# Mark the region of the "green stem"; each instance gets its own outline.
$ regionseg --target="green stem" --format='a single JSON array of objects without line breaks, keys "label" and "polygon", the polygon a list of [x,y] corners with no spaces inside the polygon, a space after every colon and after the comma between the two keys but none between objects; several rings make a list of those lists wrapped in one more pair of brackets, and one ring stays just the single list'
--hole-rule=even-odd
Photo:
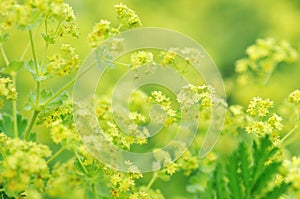
[{"label": "green stem", "polygon": [[57,34],[60,26],[62,22],[63,21],[59,21],[56,28],[55,32],[55,36]]},{"label": "green stem", "polygon": [[1,43],[0,45],[0,49],[4,60],[6,65],[9,66],[9,61],[6,54],[4,49]]},{"label": "green stem", "polygon": [[[45,61],[47,57],[48,46],[50,45],[48,43],[45,39],[45,49],[43,59],[43,61]],[[46,17],[45,21],[44,26],[45,24],[45,34],[48,35],[48,26],[47,22],[48,24],[48,20]]]},{"label": "green stem", "polygon": [[146,188],[146,190],[149,190],[157,178],[158,176],[157,172],[154,172],[154,173]]},{"label": "green stem", "polygon": [[47,36],[48,32],[48,18],[46,18],[44,23],[45,27],[45,33]]},{"label": "green stem", "polygon": [[84,199],[87,199],[87,183],[85,183],[84,192],[84,197],[83,195]]},{"label": "green stem", "polygon": [[30,121],[29,125],[28,125],[24,135],[24,140],[27,140],[30,134],[30,132],[33,126],[38,115],[40,111],[39,110],[35,110]]},{"label": "green stem", "polygon": [[63,87],[48,99],[43,105],[44,106],[48,105],[50,102],[56,98],[69,87],[76,81],[76,78],[72,80]]},{"label": "green stem", "polygon": [[102,57],[101,57],[103,60],[113,63],[128,67],[132,66],[130,65],[132,64],[128,64],[120,62],[115,61]]},{"label": "green stem", "polygon": [[26,47],[23,52],[20,58],[20,60],[24,60],[24,58],[30,46],[30,42],[29,41],[27,45],[26,46]]},{"label": "green stem", "polygon": [[120,23],[118,27],[117,26],[117,31],[118,31],[124,26]]},{"label": "green stem", "polygon": [[86,73],[94,66],[89,67],[86,71],[85,71],[81,74],[79,75],[75,78],[69,82],[63,87],[59,90],[42,105],[45,106],[49,104],[49,103],[57,97],[69,87],[73,84]]},{"label": "green stem", "polygon": [[300,120],[300,104],[297,104],[296,107],[296,122],[299,122]]},{"label": "green stem", "polygon": [[96,190],[94,182],[92,185],[92,189],[94,197],[94,199],[98,199],[97,193]]},{"label": "green stem", "polygon": [[79,163],[83,170],[85,174],[88,174],[88,172],[86,168],[80,158],[78,154],[76,153],[75,152],[76,157],[79,162]]},{"label": "green stem", "polygon": [[[14,137],[18,138],[18,133],[17,112],[17,101],[15,100],[12,101],[13,117],[13,121]],[[4,59],[5,63],[7,66],[8,68],[9,64],[9,61],[6,54],[4,49],[1,43],[0,46],[0,47],[2,55]],[[15,89],[16,87],[16,75],[13,71],[10,75],[11,75],[12,83]]]},{"label": "green stem", "polygon": [[267,84],[269,81],[272,75],[272,72],[268,72],[270,73],[267,73],[264,80],[263,85],[267,85]]},{"label": "green stem", "polygon": [[34,61],[36,75],[39,75],[39,72],[37,63],[37,59],[35,49],[33,39],[32,32],[33,31],[29,30],[29,34],[31,47]]},{"label": "green stem", "polygon": [[[32,53],[34,61],[35,71],[37,76],[39,76],[39,70],[38,66],[36,53],[33,39],[32,32],[33,31],[29,30],[30,43],[31,45]],[[40,87],[40,83],[38,80],[36,83],[36,109],[40,108],[39,107],[39,101]]]},{"label": "green stem", "polygon": [[36,83],[36,97],[35,108],[38,109],[39,109],[39,105],[40,91],[41,84],[38,80]]},{"label": "green stem", "polygon": [[298,127],[298,125],[296,125],[280,140],[283,142],[293,134],[294,132]]},{"label": "green stem", "polygon": [[48,164],[52,161],[57,157],[66,149],[64,145],[63,147],[59,148],[61,149],[57,151],[51,158],[47,160],[47,164]]},{"label": "green stem", "polygon": [[4,151],[0,150],[0,152],[5,159],[7,157]]},{"label": "green stem", "polygon": [[[17,101],[15,100],[12,101],[13,111],[13,119],[14,123],[13,121],[14,136],[17,138],[18,138],[18,128],[17,113]],[[13,86],[16,87],[16,75],[15,73],[11,73],[12,83],[13,81]]]}]

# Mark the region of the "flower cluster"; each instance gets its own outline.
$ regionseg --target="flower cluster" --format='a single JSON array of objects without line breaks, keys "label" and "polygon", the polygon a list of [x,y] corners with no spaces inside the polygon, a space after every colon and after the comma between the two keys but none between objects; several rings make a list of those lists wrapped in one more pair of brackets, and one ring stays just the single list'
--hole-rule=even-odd
[{"label": "flower cluster", "polygon": [[294,157],[290,160],[284,160],[282,167],[281,172],[285,177],[284,180],[292,184],[293,189],[296,191],[296,194],[299,198],[300,192],[299,193],[300,183],[300,161],[299,157]]},{"label": "flower cluster", "polygon": [[72,72],[78,69],[80,61],[79,60],[79,56],[75,53],[75,49],[68,44],[62,44],[61,49],[61,53],[58,53],[53,55],[49,57],[49,63],[47,66],[47,71],[51,74],[57,76],[63,76],[68,75]]},{"label": "flower cluster", "polygon": [[[160,105],[160,108],[164,111],[166,115],[162,114],[159,113],[159,111],[156,115],[156,122],[167,125],[170,125],[177,121],[177,114],[173,107],[171,106],[173,106],[170,98],[165,95],[162,91],[152,91],[151,94],[148,99],[149,102]],[[165,117],[166,116],[166,119]]]},{"label": "flower cluster", "polygon": [[[135,111],[131,111],[128,113],[121,110],[116,111],[115,110],[113,114],[111,108],[111,102],[105,99],[100,98],[97,103],[96,109],[96,113],[98,117],[101,126],[106,136],[107,140],[120,147],[126,149],[130,149],[131,144],[137,144],[141,145],[147,143],[147,137],[149,137],[149,132],[147,128],[143,126],[147,119],[141,112],[146,107],[144,105],[143,109],[139,109],[139,112]],[[143,96],[146,100],[146,96],[144,93],[138,92],[136,97],[131,98],[134,100],[138,100]],[[117,124],[114,120],[114,117],[121,121],[121,124]],[[122,130],[120,130],[118,125],[122,125]],[[139,105],[134,103],[135,107]],[[122,132],[124,129],[126,133]]]},{"label": "flower cluster", "polygon": [[[83,190],[83,183],[82,178],[78,175],[76,170],[74,166],[74,161],[75,160],[71,159],[64,163],[56,163],[53,168],[51,172],[51,176],[47,183],[46,192],[50,197],[55,197],[59,196],[62,198],[73,198],[81,194]],[[68,192],[65,191],[67,188]]]},{"label": "flower cluster", "polygon": [[115,197],[119,197],[121,195],[119,194],[125,193],[135,186],[135,177],[140,177],[140,175],[130,174],[125,174],[120,172],[116,172],[118,173],[112,175],[110,180],[112,187],[111,191],[111,195]]},{"label": "flower cluster", "polygon": [[[0,96],[2,96],[6,98],[8,100],[16,100],[17,98],[17,92],[13,84],[11,79],[6,77],[6,78],[1,77],[0,80]],[[0,97],[0,110],[3,106],[3,101]]]},{"label": "flower cluster", "polygon": [[197,156],[193,156],[191,152],[188,149],[177,161],[179,168],[185,173],[183,174],[187,176],[191,175],[191,173],[197,169],[198,169],[200,163],[198,158]]},{"label": "flower cluster", "polygon": [[96,47],[100,45],[104,40],[116,34],[118,34],[118,30],[117,29],[112,27],[111,24],[111,22],[107,20],[100,20],[93,28],[92,32],[88,35],[88,40],[90,44],[92,47]]},{"label": "flower cluster", "polygon": [[288,100],[291,104],[292,103],[296,104],[296,105],[300,103],[300,90],[296,90],[294,91],[289,95]]},{"label": "flower cluster", "polygon": [[243,128],[245,126],[246,122],[246,115],[243,107],[239,105],[230,105],[226,114],[225,122],[224,124],[223,131],[226,132],[230,133],[234,135],[238,135],[239,130]]},{"label": "flower cluster", "polygon": [[191,48],[185,48],[181,50],[181,52],[184,56],[186,61],[187,61],[192,64],[199,64],[201,60],[204,56],[202,52],[197,49]]},{"label": "flower cluster", "polygon": [[187,109],[191,107],[193,105],[198,104],[200,105],[199,109],[207,109],[211,107],[212,103],[212,99],[214,95],[215,92],[213,88],[209,86],[205,85],[199,86],[197,86],[190,84],[186,86],[185,86],[182,88],[177,96],[177,100],[180,104],[183,109]]},{"label": "flower cluster", "polygon": [[271,116],[267,117],[269,114],[270,108],[274,107],[273,106],[273,101],[267,98],[265,99],[258,97],[254,97],[250,102],[250,103],[247,110],[245,111],[247,112],[249,117],[247,117],[247,124],[245,128],[247,133],[253,133],[258,136],[263,136],[267,134],[271,134],[271,138],[273,139],[274,144],[279,145],[281,144],[281,140],[279,138],[278,133],[283,127],[282,121],[282,117],[274,113]]},{"label": "flower cluster", "polygon": [[153,58],[153,54],[151,52],[139,51],[138,52],[134,52],[131,56],[130,61],[132,68],[136,68],[142,65],[147,64],[152,64],[154,63]]},{"label": "flower cluster", "polygon": [[60,0],[50,1],[52,0],[26,0],[23,4],[16,1],[10,0],[5,0],[0,2],[1,12],[1,21],[0,19],[1,26],[0,35],[2,36],[10,27],[15,26],[22,30],[30,30],[35,27],[39,26],[42,22],[49,23],[58,22],[59,25],[56,28],[47,30],[43,35],[44,38],[48,44],[54,43],[54,42],[57,37],[61,37],[65,34],[69,34],[73,36],[78,36],[78,30],[74,22],[75,20],[75,16],[73,10],[70,5]]},{"label": "flower cluster", "polygon": [[166,51],[162,51],[160,55],[162,57],[162,61],[160,62],[164,65],[166,65],[173,64],[175,62],[176,54],[177,56],[176,52],[170,49],[171,50]]},{"label": "flower cluster", "polygon": [[63,125],[58,123],[57,125],[53,124],[52,129],[51,127],[51,131],[50,133],[52,141],[57,144],[67,140],[68,139],[74,134],[69,128]]},{"label": "flower cluster", "polygon": [[[118,27],[117,28],[112,25],[110,21],[101,19],[100,22],[96,23],[92,31],[88,36],[88,40],[90,44],[93,48],[98,47],[105,40],[112,37],[113,36],[117,35],[122,27],[133,28],[139,27],[141,26],[141,22],[139,18],[135,13],[135,12],[126,6],[121,3],[117,5],[115,5],[116,11],[116,16],[120,23]],[[121,42],[116,42],[119,43]]]},{"label": "flower cluster", "polygon": [[130,27],[140,27],[142,24],[140,19],[136,13],[125,5],[121,3],[116,5],[115,6],[116,10],[116,14],[118,19],[121,23],[122,25]]},{"label": "flower cluster", "polygon": [[56,125],[57,124],[61,123],[62,121],[66,121],[70,119],[71,119],[72,112],[72,108],[70,104],[65,104],[67,105],[62,105],[58,107],[53,110],[46,112],[40,114],[38,120],[37,119],[37,124],[41,124],[48,128],[49,128]]},{"label": "flower cluster", "polygon": [[151,199],[151,198],[148,193],[147,193],[143,191],[140,191],[132,194],[130,194],[129,199]]},{"label": "flower cluster", "polygon": [[254,97],[250,102],[250,103],[247,110],[246,111],[249,115],[254,116],[264,117],[265,116],[269,113],[269,109],[273,107],[273,102],[269,99],[263,99],[259,97]]},{"label": "flower cluster", "polygon": [[1,153],[2,159],[1,166],[0,182],[4,188],[5,192],[12,196],[17,196],[21,192],[28,189],[34,183],[35,188],[40,191],[44,188],[45,182],[49,177],[49,169],[47,164],[45,158],[50,156],[51,152],[47,146],[35,143],[36,142],[27,142],[22,140],[9,138],[2,133],[0,134],[1,138],[0,140],[1,142]]},{"label": "flower cluster", "polygon": [[292,63],[299,57],[295,49],[293,49],[289,43],[285,41],[278,42],[271,38],[267,38],[265,39],[258,39],[255,44],[249,47],[246,51],[248,58],[241,59],[236,62],[236,71],[239,75],[238,81],[241,83],[246,83],[249,77],[253,76],[266,82],[270,76],[270,75],[275,69],[278,64],[282,62]]}]

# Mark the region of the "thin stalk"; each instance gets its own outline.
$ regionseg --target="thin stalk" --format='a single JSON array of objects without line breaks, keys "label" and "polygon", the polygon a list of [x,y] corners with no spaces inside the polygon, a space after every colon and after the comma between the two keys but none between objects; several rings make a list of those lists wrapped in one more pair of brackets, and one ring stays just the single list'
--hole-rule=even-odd
[{"label": "thin stalk", "polygon": [[0,151],[0,152],[5,159],[7,157],[5,152],[1,150]]},{"label": "thin stalk", "polygon": [[41,84],[38,80],[36,83],[36,100],[35,105],[36,109],[39,109],[39,105],[40,91]]},{"label": "thin stalk", "polygon": [[35,48],[33,40],[32,32],[33,31],[29,30],[29,34],[31,47],[34,61],[36,75],[39,75],[39,72],[37,63],[37,59],[36,55]]},{"label": "thin stalk", "polygon": [[117,26],[117,31],[118,31],[124,26],[120,23],[118,27]]},{"label": "thin stalk", "polygon": [[9,61],[6,54],[4,49],[1,43],[0,45],[0,49],[4,60],[6,65],[8,66],[9,65]]},{"label": "thin stalk", "polygon": [[47,160],[47,164],[48,164],[52,161],[57,157],[66,149],[64,145],[63,147],[59,148],[61,149],[57,151],[51,158]]},{"label": "thin stalk", "polygon": [[[29,30],[30,43],[31,45],[32,53],[34,61],[35,71],[37,76],[39,76],[39,70],[37,60],[35,48],[33,39],[32,32],[33,31]],[[38,80],[36,83],[36,109],[40,108],[39,107],[40,87],[40,83]]]},{"label": "thin stalk", "polygon": [[[18,138],[18,128],[17,113],[17,101],[15,100],[12,101],[13,111],[13,122],[14,120],[13,125],[14,133],[14,137]],[[13,86],[16,87],[16,75],[15,73],[11,73],[12,83],[13,81]]]},{"label": "thin stalk", "polygon": [[44,23],[45,27],[45,33],[47,36],[48,32],[48,18],[46,18]]},{"label": "thin stalk", "polygon": [[131,65],[132,64],[128,64],[120,62],[115,61],[102,57],[103,60],[113,63],[118,64],[123,66],[130,67]]},{"label": "thin stalk", "polygon": [[50,102],[56,98],[69,87],[74,83],[76,82],[74,81],[78,80],[76,78],[72,80],[63,87],[48,99],[43,105],[44,106],[48,105]]},{"label": "thin stalk", "polygon": [[92,189],[94,197],[94,199],[98,199],[97,193],[96,190],[94,182],[92,185]]},{"label": "thin stalk", "polygon": [[296,107],[296,122],[299,122],[300,118],[300,104],[297,104]]},{"label": "thin stalk", "polygon": [[296,125],[280,140],[283,142],[293,134],[294,132],[298,127],[298,125]]},{"label": "thin stalk", "polygon": [[33,114],[29,124],[26,129],[24,136],[24,140],[27,140],[30,134],[30,132],[33,126],[38,115],[40,111],[39,110],[35,110]]},{"label": "thin stalk", "polygon": [[13,109],[13,118],[14,122],[13,125],[14,131],[14,135],[17,139],[18,137],[18,127],[17,123],[18,125],[17,120],[17,101],[15,100],[12,101]]},{"label": "thin stalk", "polygon": [[[56,98],[63,92],[73,84],[86,73],[94,66],[92,64],[87,70],[82,73],[75,78],[69,82],[63,87],[59,90],[46,101],[43,105],[44,106],[48,105],[50,102]],[[130,66],[130,64],[127,64],[119,62],[113,62],[124,66]],[[103,58],[104,60],[112,62],[113,61],[105,58]]]},{"label": "thin stalk", "polygon": [[69,82],[63,87],[59,90],[46,101],[43,105],[44,106],[48,105],[49,103],[57,97],[68,88],[73,84],[77,81],[75,80],[77,80],[90,70],[93,66],[93,65],[90,67],[85,71],[81,74],[79,75],[75,78]]},{"label": "thin stalk", "polygon": [[23,52],[20,58],[20,60],[24,60],[24,58],[30,46],[30,42],[29,41],[27,45],[26,46],[26,47]]},{"label": "thin stalk", "polygon": [[[12,101],[13,117],[13,121],[14,121],[13,123],[14,137],[18,138],[18,133],[17,112],[17,101],[15,100]],[[8,68],[9,64],[9,61],[4,49],[1,43],[0,45],[0,49],[6,65]],[[11,75],[11,77],[14,88],[16,87],[16,75],[13,71],[10,75]]]},{"label": "thin stalk", "polygon": [[79,162],[79,163],[83,170],[85,174],[88,174],[88,172],[86,168],[80,158],[78,154],[76,153],[75,152],[76,157]]},{"label": "thin stalk", "polygon": [[56,28],[55,33],[56,34],[57,34],[60,26],[62,22],[63,21],[59,21]]},{"label": "thin stalk", "polygon": [[[49,45],[47,41],[45,39],[45,48],[44,52],[43,61],[45,61],[47,56],[48,48]],[[48,35],[48,20],[47,17],[44,23],[45,29],[45,34]]]},{"label": "thin stalk", "polygon": [[87,199],[87,183],[85,183],[84,192],[84,199]]},{"label": "thin stalk", "polygon": [[158,176],[157,172],[154,172],[154,173],[146,188],[146,190],[149,190],[157,178]]}]

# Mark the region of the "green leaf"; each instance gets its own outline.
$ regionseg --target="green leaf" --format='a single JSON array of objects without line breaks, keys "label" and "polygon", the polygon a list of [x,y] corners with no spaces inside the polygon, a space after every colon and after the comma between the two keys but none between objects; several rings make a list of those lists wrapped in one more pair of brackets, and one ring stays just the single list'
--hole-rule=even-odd
[{"label": "green leaf", "polygon": [[251,162],[250,158],[249,151],[245,143],[242,142],[240,145],[238,150],[239,150],[240,166],[241,172],[242,170],[241,175],[242,179],[245,190],[245,198],[249,197],[249,196],[251,189],[250,185],[252,181],[251,174],[252,176],[250,165],[251,167]]},{"label": "green leaf", "polygon": [[237,199],[243,198],[242,197],[241,187],[240,184],[241,184],[238,171],[239,169],[239,161],[238,152],[234,152],[229,158],[226,169],[227,171],[227,175],[229,182],[228,181],[228,186],[230,193],[230,198]]},{"label": "green leaf", "polygon": [[9,35],[8,33],[4,33],[3,35],[0,35],[0,43],[2,43],[6,41],[8,39]]},{"label": "green leaf", "polygon": [[86,175],[84,170],[82,166],[78,160],[77,158],[74,162],[74,165],[76,169],[78,175],[83,176],[85,176]]},{"label": "green leaf", "polygon": [[258,145],[255,141],[253,144],[253,184],[256,184],[263,172],[264,172],[265,164],[269,159],[275,155],[278,150],[278,148],[272,146],[272,143],[268,136],[266,136],[260,140],[260,144]]},{"label": "green leaf", "polygon": [[47,70],[46,67],[42,67],[40,63],[36,63],[38,64],[37,66],[39,73],[38,75],[36,72],[36,68],[35,64],[33,60],[29,60],[31,61],[25,62],[25,67],[32,75],[35,81],[41,82],[46,80],[50,78],[51,76],[49,75]]},{"label": "green leaf", "polygon": [[207,183],[207,185],[205,189],[204,198],[207,199],[212,199],[216,198],[214,196],[214,190],[213,192],[214,185],[212,180],[209,180]]},{"label": "green leaf", "polygon": [[190,183],[187,187],[187,191],[191,193],[197,193],[204,192],[207,188],[206,189],[205,184],[206,178],[205,180],[206,175],[202,173],[198,172],[196,174],[190,177],[189,182]]},{"label": "green leaf", "polygon": [[[5,113],[0,115],[0,131],[4,132],[7,136],[12,137],[14,137],[14,122],[12,116],[9,115]],[[18,113],[17,117],[17,121],[18,121],[17,125],[18,129],[18,133],[19,137],[22,137],[23,134],[27,125],[27,120],[20,115]]]},{"label": "green leaf", "polygon": [[28,139],[27,140],[27,141],[31,141],[36,142],[37,136],[35,132],[31,132],[29,135]]},{"label": "green leaf", "polygon": [[[232,153],[232,154],[228,159],[226,167],[226,172],[224,173],[220,163],[218,165],[215,170],[214,175],[207,183],[207,188],[213,181],[213,187],[215,190],[217,198],[228,198],[227,191],[231,198],[237,198],[235,199],[243,198],[247,199],[258,198],[278,198],[284,194],[287,191],[290,184],[275,185],[274,180],[275,175],[279,173],[279,169],[282,163],[281,161],[276,161],[275,156],[280,148],[274,146],[268,135],[253,142],[252,148],[244,143],[240,143],[238,149]],[[228,178],[228,182],[224,180]]]},{"label": "green leaf", "polygon": [[263,190],[270,180],[272,180],[275,175],[278,171],[281,164],[280,162],[273,162],[271,163],[265,167],[261,173],[261,174],[258,178],[258,179],[253,186],[252,191],[252,195],[255,195],[259,193]]},{"label": "green leaf", "polygon": [[188,185],[186,188],[187,192],[192,193],[203,192],[204,191],[204,187],[199,184],[190,184],[192,185]]},{"label": "green leaf", "polygon": [[28,15],[29,17],[29,19],[28,19],[26,24],[20,24],[18,25],[18,29],[23,30],[30,30],[34,28],[39,26],[42,22],[43,21],[41,13],[38,9],[32,9],[30,15]]},{"label": "green leaf", "polygon": [[284,182],[279,185],[275,187],[270,191],[263,197],[261,198],[264,199],[279,199],[282,195],[282,194],[287,192],[290,185],[290,184]]},{"label": "green leaf", "polygon": [[[49,103],[48,103],[46,107],[42,107],[42,108],[47,109],[53,108],[59,106],[63,104],[63,101],[67,99],[68,97],[67,92],[62,92],[59,96],[55,98]],[[32,110],[35,108],[36,102],[36,90],[34,90],[30,92],[30,93],[28,101],[25,105],[24,109],[27,110]],[[46,101],[54,95],[53,91],[52,90],[48,90],[44,89],[40,92],[39,99],[39,105],[42,106]]]},{"label": "green leaf", "polygon": [[55,44],[55,38],[51,36],[46,34],[47,33],[41,33],[41,34],[43,38],[47,44]]},{"label": "green leaf", "polygon": [[0,69],[0,73],[1,72],[5,74],[9,74],[18,72],[24,65],[24,62],[22,61],[17,61],[13,60],[9,62],[9,65],[4,67]]},{"label": "green leaf", "polygon": [[226,184],[225,184],[223,168],[222,168],[221,164],[218,164],[216,167],[214,174],[214,177],[215,181],[214,186],[216,190],[216,198],[219,199],[227,199],[228,197],[226,189]]},{"label": "green leaf", "polygon": [[157,177],[163,181],[167,182],[168,181],[170,180],[170,175],[166,174],[167,173],[163,170],[161,170],[157,172]]}]

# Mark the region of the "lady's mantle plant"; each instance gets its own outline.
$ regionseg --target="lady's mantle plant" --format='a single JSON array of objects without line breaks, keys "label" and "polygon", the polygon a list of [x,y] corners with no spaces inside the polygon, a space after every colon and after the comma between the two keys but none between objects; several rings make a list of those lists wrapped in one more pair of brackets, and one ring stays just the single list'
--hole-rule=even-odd
[{"label": "lady's mantle plant", "polygon": [[[299,197],[300,183],[300,165],[298,156],[288,160],[283,154],[287,144],[299,130],[300,98],[300,91],[296,90],[287,97],[287,103],[282,105],[283,108],[291,108],[295,116],[280,114],[273,101],[259,97],[254,97],[246,109],[239,105],[228,105],[224,102],[220,103],[228,109],[223,134],[230,134],[241,142],[225,163],[219,158],[217,153],[211,152],[204,160],[198,157],[198,142],[203,138],[203,134],[210,118],[210,109],[213,104],[214,90],[210,85],[185,85],[176,97],[158,87],[151,90],[138,90],[132,94],[130,102],[130,114],[125,116],[121,111],[118,116],[124,120],[132,133],[126,135],[114,121],[108,94],[97,95],[95,112],[108,140],[123,149],[130,150],[158,142],[149,138],[149,132],[139,129],[136,125],[147,125],[149,121],[148,113],[151,106],[157,105],[167,113],[163,116],[157,114],[156,120],[167,128],[161,131],[171,137],[180,125],[181,114],[187,112],[192,105],[198,104],[199,120],[205,124],[198,131],[199,136],[193,145],[189,148],[179,141],[174,144],[175,152],[187,151],[177,160],[173,162],[171,153],[158,148],[150,149],[158,151],[155,164],[165,165],[163,169],[152,173],[150,177],[141,173],[131,162],[124,162],[128,167],[128,172],[121,172],[105,165],[93,157],[84,147],[74,125],[71,99],[66,91],[77,80],[73,76],[81,62],[75,48],[65,40],[69,37],[79,38],[79,33],[74,12],[71,6],[61,0],[27,0],[23,1],[3,0],[0,3],[0,48],[3,60],[0,70],[0,107],[1,111],[0,119],[0,197],[5,199],[18,198],[38,199],[43,198],[107,198],[154,199],[171,198],[163,194],[165,189],[155,186],[155,181],[171,181],[173,175],[177,173],[189,179],[188,192],[198,198],[278,198],[282,196]],[[265,82],[275,70],[278,63],[296,61],[297,52],[286,42],[277,42],[273,39],[260,39],[247,50],[248,57],[237,62],[238,82],[243,82],[252,78]],[[150,72],[169,64],[182,74],[188,74],[192,64],[197,61],[197,53],[190,49],[169,49],[161,52],[154,52],[150,50],[135,51],[127,58],[127,62],[113,62],[116,67],[126,66],[130,70],[135,70],[143,65],[147,65]],[[116,35],[124,30],[141,27],[142,23],[137,14],[125,5],[119,4],[115,6],[117,23],[101,20],[94,27],[87,38],[92,48],[97,48],[103,41]],[[20,58],[6,53],[6,41],[12,39],[9,34],[16,29],[28,34],[28,44]],[[24,72],[24,68],[32,75],[35,85],[28,94],[28,99],[21,108],[17,106],[19,88],[16,87],[16,81]],[[52,142],[61,148],[55,150],[36,139],[36,135],[42,133],[40,126],[47,128]],[[45,86],[50,79],[69,76],[70,81],[57,90],[49,89]],[[36,48],[36,37],[43,37],[44,49]],[[58,157],[66,151],[70,154],[68,160],[62,160]],[[25,118],[23,109],[31,113],[31,118]],[[178,56],[178,52],[187,55],[184,59]],[[56,53],[50,53],[50,49],[57,49]],[[108,63],[113,61],[106,57]],[[116,44],[115,49],[121,47]],[[288,130],[285,126],[292,127]]]}]

